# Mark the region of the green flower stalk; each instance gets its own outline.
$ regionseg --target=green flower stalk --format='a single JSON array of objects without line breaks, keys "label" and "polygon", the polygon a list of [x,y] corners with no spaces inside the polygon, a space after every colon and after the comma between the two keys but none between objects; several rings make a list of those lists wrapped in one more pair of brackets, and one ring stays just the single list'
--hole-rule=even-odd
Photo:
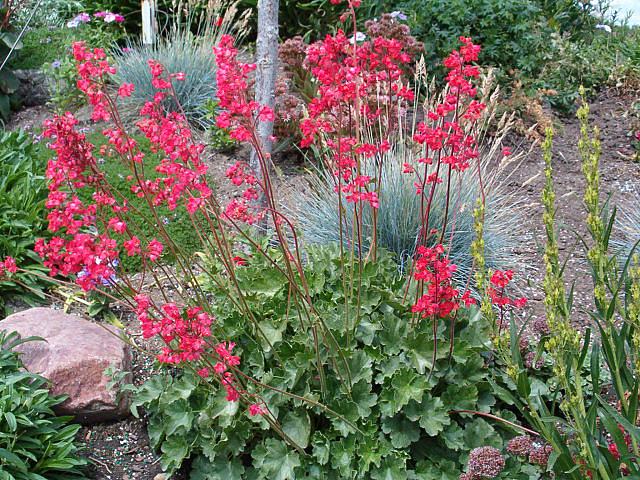
[{"label": "green flower stalk", "polygon": [[555,194],[553,182],[552,153],[553,132],[549,127],[546,132],[546,137],[542,146],[545,165],[545,183],[542,194],[542,201],[544,210],[543,217],[547,240],[544,258],[546,271],[543,287],[545,294],[545,310],[551,334],[546,346],[553,360],[553,370],[559,384],[565,392],[560,408],[564,411],[567,420],[577,434],[576,441],[579,447],[578,455],[588,465],[594,465],[594,459],[586,435],[586,426],[587,418],[581,374],[578,359],[581,348],[580,334],[571,326],[570,315],[559,258],[559,251],[555,227]]},{"label": "green flower stalk", "polygon": [[475,278],[477,291],[482,294],[481,307],[481,313],[490,323],[494,331],[496,330],[496,316],[487,290],[489,274],[486,267],[484,233],[485,203],[481,195],[477,200],[473,215],[474,219],[474,224],[475,238],[471,245],[471,252],[475,268]]},{"label": "green flower stalk", "polygon": [[600,212],[599,191],[600,184],[599,173],[599,162],[601,151],[601,146],[599,138],[599,131],[596,126],[593,130],[593,138],[590,138],[588,122],[589,108],[584,96],[585,92],[581,87],[582,104],[577,113],[580,124],[581,135],[578,146],[582,161],[582,169],[586,183],[584,197],[584,201],[587,211],[587,225],[594,242],[587,254],[593,269],[594,277],[594,293],[596,305],[600,311],[605,308],[606,300],[606,293],[605,278],[607,266],[607,243],[604,225]]}]

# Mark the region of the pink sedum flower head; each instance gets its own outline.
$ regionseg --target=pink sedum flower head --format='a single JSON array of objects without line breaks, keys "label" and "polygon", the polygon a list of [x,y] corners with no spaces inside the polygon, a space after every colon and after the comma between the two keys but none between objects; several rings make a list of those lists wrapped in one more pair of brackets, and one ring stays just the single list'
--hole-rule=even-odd
[{"label": "pink sedum flower head", "polygon": [[495,478],[501,473],[505,466],[505,460],[500,451],[494,447],[486,446],[473,449],[469,454],[468,465],[468,474],[470,474],[473,479]]}]

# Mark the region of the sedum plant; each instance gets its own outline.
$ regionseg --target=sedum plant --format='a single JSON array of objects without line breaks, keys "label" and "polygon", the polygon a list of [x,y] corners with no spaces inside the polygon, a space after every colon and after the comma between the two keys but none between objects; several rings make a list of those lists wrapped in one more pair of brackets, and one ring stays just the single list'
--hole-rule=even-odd
[{"label": "sedum plant", "polygon": [[70,417],[56,417],[52,409],[65,399],[49,395],[47,380],[37,375],[26,372],[18,354],[14,349],[24,342],[38,340],[33,338],[22,339],[15,333],[0,331],[0,419],[0,474],[3,478],[21,480],[40,480],[45,479],[58,480],[78,478],[86,478],[82,472],[82,468],[87,462],[78,456],[74,440],[81,425],[69,424]]}]

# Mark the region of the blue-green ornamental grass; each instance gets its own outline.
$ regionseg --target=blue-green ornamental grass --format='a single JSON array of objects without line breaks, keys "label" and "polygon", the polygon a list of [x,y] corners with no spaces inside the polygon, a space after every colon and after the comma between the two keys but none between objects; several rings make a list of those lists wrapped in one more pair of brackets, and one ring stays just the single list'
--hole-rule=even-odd
[{"label": "blue-green ornamental grass", "polygon": [[131,97],[127,98],[123,107],[132,114],[136,114],[145,102],[152,100],[156,92],[151,83],[152,78],[148,63],[150,59],[158,61],[170,73],[184,73],[186,78],[182,81],[173,80],[177,101],[171,98],[166,99],[166,107],[171,110],[178,110],[178,106],[192,125],[205,128],[213,122],[207,115],[206,103],[216,98],[216,76],[215,59],[212,51],[213,41],[206,37],[195,37],[189,32],[178,31],[150,46],[137,44],[131,44],[126,48],[114,50],[113,54],[117,70],[115,81],[119,83],[132,83],[135,89]]},{"label": "blue-green ornamental grass", "polygon": [[[417,153],[397,142],[381,159],[370,159],[363,161],[363,175],[378,176],[377,161],[382,161],[382,179],[379,192],[380,204],[377,221],[377,243],[393,254],[403,267],[413,255],[422,221],[421,216],[420,196],[416,195],[415,176],[403,172],[403,162],[420,167],[416,163]],[[494,165],[488,166],[485,162],[483,177],[486,185],[485,252],[487,267],[491,269],[513,268],[514,264],[512,249],[518,243],[522,222],[520,210],[515,199],[507,194],[499,177],[501,171]],[[340,242],[339,196],[335,193],[335,175],[322,169],[318,169],[309,176],[309,188],[301,196],[300,202],[293,211],[294,222],[299,226],[304,241],[311,244],[328,244]],[[443,244],[448,245],[452,239],[450,259],[458,268],[454,277],[458,285],[467,285],[471,273],[473,261],[470,250],[471,243],[475,237],[473,211],[480,190],[476,169],[472,168],[452,179],[456,186],[450,194],[449,218]],[[430,212],[429,224],[434,228],[440,228],[443,224],[447,193],[444,187],[436,189]],[[373,216],[370,209],[363,209],[362,251],[367,253],[371,239]],[[343,239],[358,238],[352,233],[354,212],[352,206],[346,206],[343,217]],[[432,239],[434,243],[438,242],[439,236]],[[348,204],[343,198],[343,207]],[[463,187],[458,189],[458,181]]]}]

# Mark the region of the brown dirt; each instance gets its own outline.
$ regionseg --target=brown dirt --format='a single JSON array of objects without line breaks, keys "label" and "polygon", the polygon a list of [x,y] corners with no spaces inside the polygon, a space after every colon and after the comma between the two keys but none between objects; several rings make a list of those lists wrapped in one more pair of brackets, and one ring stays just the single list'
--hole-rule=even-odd
[{"label": "brown dirt", "polygon": [[[556,119],[553,147],[553,164],[557,211],[556,215],[561,261],[568,258],[565,279],[568,288],[574,284],[574,323],[578,328],[592,324],[589,314],[593,307],[591,278],[586,260],[586,253],[578,236],[588,238],[588,233],[585,226],[586,214],[583,201],[585,183],[581,168],[581,161],[577,146],[580,133],[579,121],[575,117]],[[610,89],[602,92],[590,102],[590,125],[599,128],[601,133],[602,153],[600,162],[601,196],[603,202],[610,196],[610,203],[622,210],[640,198],[640,164],[630,161],[632,150],[629,137],[630,121],[624,114],[639,95],[619,95]],[[542,152],[538,144],[529,157],[512,172],[509,185],[519,196],[525,204],[524,219],[526,232],[516,252],[523,267],[522,273],[526,283],[524,290],[529,300],[528,310],[534,318],[544,318],[542,286],[544,275],[543,255],[546,237],[542,222],[541,194],[544,183]],[[523,145],[526,141],[514,139],[514,146]]]}]

